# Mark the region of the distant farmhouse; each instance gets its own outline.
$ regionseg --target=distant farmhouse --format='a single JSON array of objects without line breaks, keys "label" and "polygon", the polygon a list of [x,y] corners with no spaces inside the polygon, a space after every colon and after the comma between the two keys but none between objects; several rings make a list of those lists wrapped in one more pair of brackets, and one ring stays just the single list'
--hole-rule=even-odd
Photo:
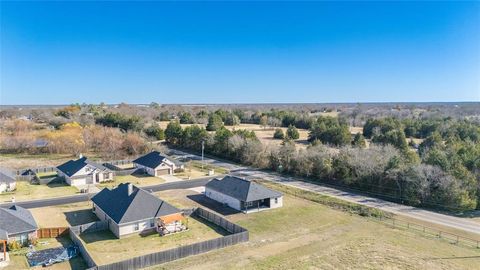
[{"label": "distant farmhouse", "polygon": [[107,222],[110,230],[118,238],[135,233],[143,234],[156,231],[162,234],[170,233],[184,229],[182,225],[183,216],[182,211],[144,190],[129,183],[124,183],[113,189],[105,188],[92,198],[94,212],[100,220]]},{"label": "distant farmhouse", "polygon": [[57,172],[59,176],[64,178],[67,184],[74,186],[79,186],[98,183],[109,181],[113,180],[113,172],[107,168],[100,164],[93,162],[85,157],[82,157],[76,160],[71,160],[57,167]]},{"label": "distant farmhouse", "polygon": [[30,212],[26,209],[15,205],[8,208],[0,208],[0,242],[8,243],[16,241],[23,245],[28,245],[29,240],[37,238],[37,232],[38,226],[35,220]]},{"label": "distant farmhouse", "polygon": [[221,179],[215,179],[209,182],[205,187],[205,195],[210,198],[237,210],[247,213],[275,208],[282,207],[283,203],[283,194],[265,187],[257,183],[238,177],[228,175]]},{"label": "distant farmhouse", "polygon": [[178,169],[183,168],[183,165],[172,159],[168,158],[157,151],[153,151],[149,153],[134,160],[133,162],[136,167],[143,170],[146,173],[153,176],[168,175],[172,175]]},{"label": "distant farmhouse", "polygon": [[14,174],[9,170],[5,168],[1,168],[0,166],[0,193],[13,191],[14,190],[16,189],[16,178]]}]

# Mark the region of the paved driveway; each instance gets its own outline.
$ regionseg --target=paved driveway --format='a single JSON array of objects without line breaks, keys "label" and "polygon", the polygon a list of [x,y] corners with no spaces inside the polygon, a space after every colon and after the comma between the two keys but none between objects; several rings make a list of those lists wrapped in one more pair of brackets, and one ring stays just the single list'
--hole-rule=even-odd
[{"label": "paved driveway", "polygon": [[173,182],[184,181],[184,180],[173,175],[162,175],[159,177],[165,180],[165,183],[169,183]]}]

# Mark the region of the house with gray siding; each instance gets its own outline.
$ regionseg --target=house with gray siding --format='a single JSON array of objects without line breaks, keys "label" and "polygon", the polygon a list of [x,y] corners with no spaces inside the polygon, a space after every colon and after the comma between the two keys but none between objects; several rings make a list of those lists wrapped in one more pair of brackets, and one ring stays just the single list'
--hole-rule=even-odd
[{"label": "house with gray siding", "polygon": [[86,157],[81,157],[76,160],[71,160],[57,167],[57,173],[59,176],[64,178],[66,183],[72,186],[83,186],[91,184],[95,184],[99,183],[113,180],[113,171],[98,163],[94,162],[90,160]]},{"label": "house with gray siding", "polygon": [[178,209],[148,192],[129,183],[123,183],[113,189],[104,188],[101,192],[97,193],[92,199],[93,205],[93,211],[100,220],[106,221],[111,232],[118,238],[131,234],[144,234],[156,231],[163,234],[178,231],[184,229],[183,222],[183,213]]},{"label": "house with gray siding", "polygon": [[157,151],[153,151],[149,153],[134,160],[133,162],[136,168],[142,169],[145,173],[153,176],[168,175],[173,175],[175,170],[183,168],[182,164],[174,160],[169,158]]},{"label": "house with gray siding", "polygon": [[37,232],[38,226],[35,220],[30,211],[26,209],[19,206],[14,205],[8,208],[0,208],[0,241],[4,241],[7,243],[14,241],[17,241],[23,245],[28,245],[29,240],[37,238]]},{"label": "house with gray siding", "polygon": [[274,190],[265,187],[259,184],[243,178],[228,175],[221,179],[214,179],[206,184],[205,189],[205,196],[226,205],[234,209],[247,213],[282,207],[283,203],[283,194]]}]

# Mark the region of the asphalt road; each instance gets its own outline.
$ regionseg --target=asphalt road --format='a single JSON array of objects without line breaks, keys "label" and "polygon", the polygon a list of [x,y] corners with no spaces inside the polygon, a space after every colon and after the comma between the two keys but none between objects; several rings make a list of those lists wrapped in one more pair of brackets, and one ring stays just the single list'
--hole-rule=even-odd
[{"label": "asphalt road", "polygon": [[[81,202],[90,200],[91,197],[95,195],[95,193],[85,193],[76,195],[52,198],[27,201],[19,201],[14,204],[26,208],[34,208],[50,206],[66,204]],[[155,192],[159,191],[175,189],[186,189],[190,188],[203,186],[210,181],[213,177],[206,177],[206,178],[168,183],[141,187],[141,188],[151,192]],[[10,207],[15,203],[2,203],[0,207]]]},{"label": "asphalt road", "polygon": [[[472,221],[467,218],[457,217],[443,214],[423,209],[404,205],[356,193],[352,191],[346,191],[338,189],[334,187],[317,184],[308,183],[297,177],[287,177],[271,172],[260,171],[253,168],[238,165],[227,162],[215,160],[210,158],[205,158],[203,162],[229,169],[232,174],[244,177],[248,179],[261,179],[271,181],[298,188],[311,191],[341,199],[347,201],[367,206],[376,208],[399,215],[401,215],[426,222],[456,229],[480,235],[480,223]],[[196,160],[201,160],[200,156],[176,150],[172,150],[175,155],[186,157]]]}]

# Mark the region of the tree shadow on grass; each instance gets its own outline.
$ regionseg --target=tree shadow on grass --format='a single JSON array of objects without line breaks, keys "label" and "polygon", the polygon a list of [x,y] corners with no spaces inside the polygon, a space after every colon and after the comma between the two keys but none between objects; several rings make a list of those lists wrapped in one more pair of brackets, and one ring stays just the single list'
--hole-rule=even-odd
[{"label": "tree shadow on grass", "polygon": [[70,225],[71,226],[75,226],[79,225],[96,221],[98,221],[98,219],[91,209],[83,209],[81,210],[72,211],[68,212],[64,212],[67,221]]},{"label": "tree shadow on grass", "polygon": [[218,213],[225,216],[237,214],[241,212],[226,205],[220,203],[214,200],[207,197],[203,194],[194,194],[192,195],[187,195],[187,198],[197,203]]}]

